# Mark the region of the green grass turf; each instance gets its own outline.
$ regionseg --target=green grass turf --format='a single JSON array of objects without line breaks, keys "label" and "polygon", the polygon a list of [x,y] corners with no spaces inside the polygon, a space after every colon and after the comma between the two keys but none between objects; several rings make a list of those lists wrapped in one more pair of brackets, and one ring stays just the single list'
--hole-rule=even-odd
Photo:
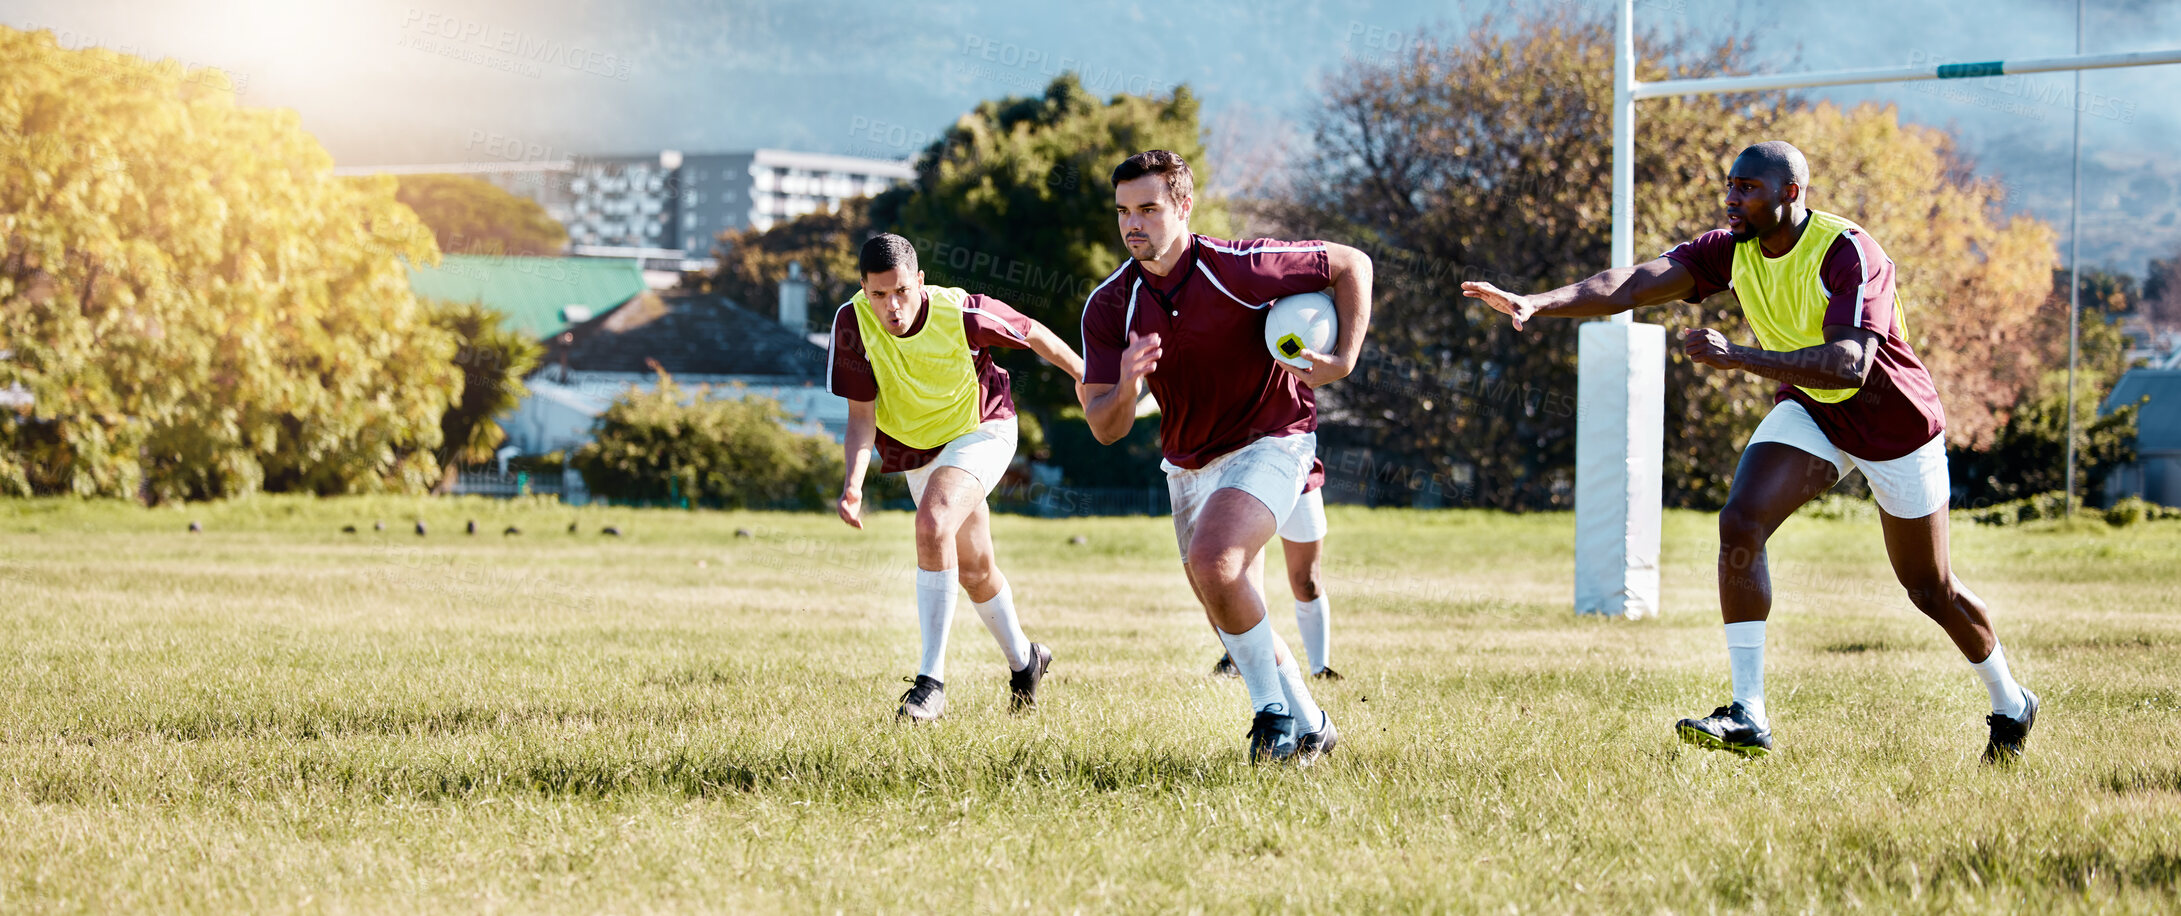
[{"label": "green grass turf", "polygon": [[[996,539],[1029,633],[1057,652],[1040,713],[1008,716],[1005,667],[965,600],[952,634],[948,718],[930,729],[896,726],[891,713],[916,657],[909,516],[881,512],[861,534],[818,515],[686,513],[464,500],[264,498],[177,510],[39,500],[0,503],[0,911],[1188,911],[2175,911],[2181,885],[2181,525],[1955,528],[1956,571],[1992,604],[2015,670],[2046,702],[2027,763],[2010,771],[1979,767],[1987,699],[1967,664],[1892,585],[1874,520],[1794,519],[1772,545],[1777,589],[1767,676],[1779,752],[1755,763],[1678,744],[1670,725],[1725,700],[1726,666],[1712,590],[1713,518],[1668,513],[1663,618],[1629,623],[1571,614],[1571,516],[1333,509],[1327,573],[1341,683],[1318,688],[1345,735],[1337,754],[1312,769],[1243,765],[1246,702],[1239,682],[1205,677],[1220,649],[1185,589],[1165,519],[996,520]],[[1278,559],[1272,560],[1274,622],[1298,646]]]}]

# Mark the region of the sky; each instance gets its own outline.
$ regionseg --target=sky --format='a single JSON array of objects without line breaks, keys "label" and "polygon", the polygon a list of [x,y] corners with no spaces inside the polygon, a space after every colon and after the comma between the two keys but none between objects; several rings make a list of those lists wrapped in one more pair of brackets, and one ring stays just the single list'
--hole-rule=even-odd
[{"label": "sky", "polygon": [[[1274,163],[1302,139],[1324,85],[1353,61],[1385,60],[1424,34],[1450,34],[1530,8],[1608,10],[1603,0],[1361,0],[1357,2],[988,2],[445,0],[199,0],[0,0],[0,24],[49,29],[69,48],[93,45],[228,70],[247,104],[291,108],[344,166],[527,160],[672,149],[703,153],[768,147],[905,159],[982,99],[1039,92],[1054,73],[1073,68],[1097,92],[1165,92],[1184,82],[1202,99],[1215,150],[1239,164]],[[1704,40],[1739,34],[1754,39],[1753,69],[1767,73],[2071,55],[2076,41],[2074,0],[1637,0],[1638,25]],[[2181,252],[2181,104],[2181,65],[2084,73],[2083,261],[2140,274],[2147,259]],[[1810,93],[1839,103],[1896,102],[1907,120],[1951,129],[1980,170],[2006,183],[2012,208],[2052,221],[2067,244],[2073,76],[2054,75],[1848,87]],[[2084,52],[2181,48],[2181,3],[2146,0],[2085,0]]]}]

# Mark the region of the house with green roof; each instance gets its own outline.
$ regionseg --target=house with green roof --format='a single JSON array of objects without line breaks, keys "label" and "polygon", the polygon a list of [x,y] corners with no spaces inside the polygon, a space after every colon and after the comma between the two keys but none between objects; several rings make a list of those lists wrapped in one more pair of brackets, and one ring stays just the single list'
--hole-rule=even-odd
[{"label": "house with green roof", "polygon": [[644,272],[637,261],[622,259],[505,256],[447,254],[438,266],[408,266],[411,290],[420,296],[456,302],[479,302],[508,316],[508,326],[536,339],[547,340],[574,325],[600,316],[646,291]]}]

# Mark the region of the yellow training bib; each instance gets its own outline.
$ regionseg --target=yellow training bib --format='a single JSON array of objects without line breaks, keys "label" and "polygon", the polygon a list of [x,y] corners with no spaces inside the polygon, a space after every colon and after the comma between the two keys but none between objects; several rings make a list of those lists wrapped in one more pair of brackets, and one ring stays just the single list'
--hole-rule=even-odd
[{"label": "yellow training bib", "polygon": [[[1793,250],[1778,259],[1765,257],[1759,239],[1735,244],[1730,281],[1761,347],[1772,352],[1787,352],[1825,344],[1824,321],[1830,296],[1821,279],[1821,267],[1834,242],[1847,231],[1864,231],[1852,221],[1832,213],[1810,210],[1808,224]],[[1854,396],[1858,388],[1816,389],[1800,388],[1820,403],[1838,403]],[[1898,297],[1894,309],[1896,333],[1906,336]]]},{"label": "yellow training bib", "polygon": [[916,449],[937,448],[977,428],[979,420],[979,395],[974,355],[965,338],[962,309],[969,295],[959,288],[925,287],[927,302],[922,327],[908,337],[897,337],[888,331],[861,290],[851,299],[867,357],[880,388],[875,407],[877,426],[895,440]]}]

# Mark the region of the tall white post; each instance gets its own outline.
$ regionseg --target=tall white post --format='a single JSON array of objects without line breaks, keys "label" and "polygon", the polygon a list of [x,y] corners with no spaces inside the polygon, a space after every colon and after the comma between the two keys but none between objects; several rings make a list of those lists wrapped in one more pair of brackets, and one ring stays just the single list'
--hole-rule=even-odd
[{"label": "tall white post", "polygon": [[[2081,179],[2081,136],[2082,116],[2081,69],[2074,72],[2072,156],[2073,162],[2070,216],[2070,241],[2069,338],[2067,380],[2067,434],[2065,458],[2063,509],[2065,518],[2073,519],[2077,462],[2076,447],[2077,420],[2075,395],[2079,344],[2080,236],[2079,214]],[[2083,18],[2082,1],[2077,0],[2075,53],[2079,56],[2083,49]]]},{"label": "tall white post", "polygon": [[[1579,329],[1575,576],[1576,612],[1640,618],[1658,613],[1665,339],[1662,326],[1636,323],[1626,312],[1605,322],[1588,322]],[[1633,265],[1633,145],[1635,89],[1632,0],[1620,0],[1617,22],[1613,114],[1611,267]]]},{"label": "tall white post", "polygon": [[[1621,0],[1617,20],[1614,81],[1611,219],[1611,267],[1633,265],[1633,139],[1635,112],[1634,85],[1635,53],[1633,43],[1632,0]],[[1623,313],[1610,319],[1617,323],[1632,323],[1632,314]]]}]

